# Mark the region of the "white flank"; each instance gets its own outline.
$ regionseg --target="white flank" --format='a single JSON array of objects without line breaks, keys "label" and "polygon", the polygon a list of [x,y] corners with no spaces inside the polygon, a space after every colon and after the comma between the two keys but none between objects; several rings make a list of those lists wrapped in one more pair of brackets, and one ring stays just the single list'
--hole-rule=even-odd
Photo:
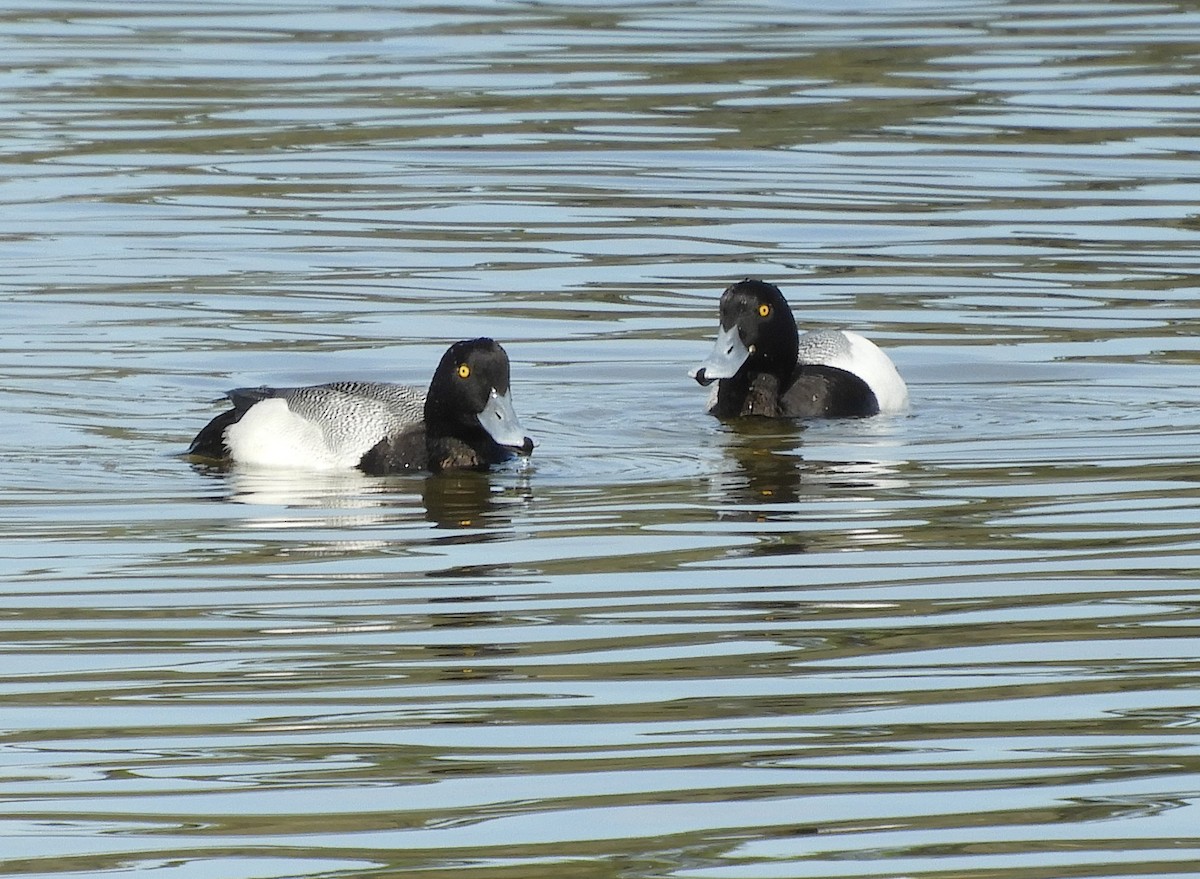
[{"label": "white flank", "polygon": [[882,413],[897,413],[906,409],[909,401],[907,387],[890,358],[869,339],[850,331],[822,330],[804,334],[800,338],[799,362],[825,365],[846,371],[861,378],[874,392]]},{"label": "white flank", "polygon": [[290,410],[285,399],[271,398],[253,404],[239,421],[226,429],[225,441],[235,462],[257,466],[317,470],[345,469],[356,466],[366,450],[343,450],[339,453],[331,449],[320,426],[299,416]]},{"label": "white flank", "polygon": [[904,411],[908,406],[909,400],[907,387],[892,361],[874,342],[854,332],[842,331],[850,344],[849,365],[835,364],[863,379],[873,391],[879,404],[881,413],[894,413]]}]

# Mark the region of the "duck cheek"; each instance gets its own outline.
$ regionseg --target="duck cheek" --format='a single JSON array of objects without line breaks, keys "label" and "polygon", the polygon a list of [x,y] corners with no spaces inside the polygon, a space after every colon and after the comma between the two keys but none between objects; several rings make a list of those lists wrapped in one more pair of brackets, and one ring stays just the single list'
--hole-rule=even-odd
[{"label": "duck cheek", "polygon": [[486,404],[477,417],[480,425],[498,445],[519,450],[525,449],[527,442],[532,452],[533,441],[527,437],[517,416],[509,393],[501,394],[492,389]]},{"label": "duck cheek", "polygon": [[707,358],[697,367],[689,372],[690,376],[697,380],[701,385],[706,385],[715,380],[734,377],[752,352],[743,342],[738,328],[736,324],[728,328],[721,327],[714,345]]}]

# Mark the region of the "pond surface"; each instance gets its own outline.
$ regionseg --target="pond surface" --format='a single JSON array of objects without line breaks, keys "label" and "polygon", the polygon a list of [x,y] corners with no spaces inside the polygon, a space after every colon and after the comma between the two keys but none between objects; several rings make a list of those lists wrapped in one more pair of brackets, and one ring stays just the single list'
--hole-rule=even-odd
[{"label": "pond surface", "polygon": [[[3,255],[0,654],[0,875],[218,877],[677,877],[689,879],[1195,876],[1200,872],[1200,482],[1200,297],[1200,13],[1186,3],[852,2],[540,3],[49,2],[0,4],[0,251]],[[425,383],[448,342],[487,333],[511,354],[516,410],[541,444],[532,459],[480,475],[380,477],[198,469],[178,455],[229,387],[365,378]],[[722,423],[703,413],[705,393],[686,377],[714,339],[719,291],[744,275],[778,282],[805,328],[852,327],[886,347],[911,386],[906,415],[820,423]]]}]

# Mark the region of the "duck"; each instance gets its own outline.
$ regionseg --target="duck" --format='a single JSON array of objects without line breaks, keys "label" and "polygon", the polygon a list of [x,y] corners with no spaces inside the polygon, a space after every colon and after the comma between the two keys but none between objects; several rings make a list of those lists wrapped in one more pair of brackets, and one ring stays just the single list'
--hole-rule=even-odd
[{"label": "duck", "polygon": [[201,461],[226,466],[236,464],[316,470],[359,469],[373,476],[421,470],[485,469],[516,456],[530,456],[537,442],[527,436],[516,414],[510,393],[510,362],[504,347],[488,337],[455,342],[446,350],[434,372],[427,391],[407,385],[367,381],[338,381],[310,386],[237,388],[224,395],[232,407],[215,416],[194,438],[186,454]]},{"label": "duck", "polygon": [[790,307],[777,285],[749,277],[726,288],[719,302],[719,331],[709,356],[688,374],[704,387],[717,382],[708,400],[708,412],[718,417],[761,416],[779,418],[856,417],[903,412],[909,403],[907,386],[890,358],[870,340],[849,330],[818,330],[800,334]]}]

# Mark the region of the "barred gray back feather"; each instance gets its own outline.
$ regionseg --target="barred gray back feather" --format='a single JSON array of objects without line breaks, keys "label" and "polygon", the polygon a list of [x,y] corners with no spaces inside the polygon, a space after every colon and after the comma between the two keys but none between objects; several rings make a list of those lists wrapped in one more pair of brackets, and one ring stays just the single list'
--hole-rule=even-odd
[{"label": "barred gray back feather", "polygon": [[393,436],[408,428],[420,425],[424,416],[425,391],[411,386],[380,382],[340,381],[321,385],[276,389],[273,395],[285,399],[290,410],[320,427],[330,448],[339,451],[364,453],[385,437]]},{"label": "barred gray back feather", "polygon": [[852,347],[843,332],[836,330],[817,330],[800,335],[797,361],[801,364],[840,366],[839,361],[850,356]]}]

